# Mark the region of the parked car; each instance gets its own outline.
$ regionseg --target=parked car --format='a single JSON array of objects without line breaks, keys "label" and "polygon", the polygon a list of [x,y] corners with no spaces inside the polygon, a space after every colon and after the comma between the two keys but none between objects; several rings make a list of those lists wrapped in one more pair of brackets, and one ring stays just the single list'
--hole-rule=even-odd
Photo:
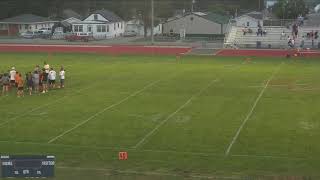
[{"label": "parked car", "polygon": [[51,37],[51,39],[60,40],[61,39],[65,39],[66,33],[59,31],[55,31]]},{"label": "parked car", "polygon": [[92,33],[76,32],[78,33],[74,33],[68,34],[66,35],[65,38],[67,41],[82,41],[87,42],[94,39]]},{"label": "parked car", "polygon": [[124,37],[132,37],[137,36],[137,32],[133,31],[125,31],[123,34]]},{"label": "parked car", "polygon": [[42,28],[37,31],[41,34],[51,34],[52,33],[52,29],[50,28]]},{"label": "parked car", "polygon": [[21,37],[29,39],[39,38],[40,37],[40,33],[39,32],[35,32],[27,31],[28,32],[21,33]]}]

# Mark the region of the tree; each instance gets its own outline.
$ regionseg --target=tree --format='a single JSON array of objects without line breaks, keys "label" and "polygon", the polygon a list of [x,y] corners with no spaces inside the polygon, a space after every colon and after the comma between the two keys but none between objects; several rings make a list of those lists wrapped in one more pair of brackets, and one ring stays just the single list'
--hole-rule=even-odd
[{"label": "tree", "polygon": [[295,19],[299,16],[301,15],[304,16],[309,12],[309,10],[304,0],[279,0],[279,2],[275,4],[273,8],[275,13],[279,18],[284,19]]}]

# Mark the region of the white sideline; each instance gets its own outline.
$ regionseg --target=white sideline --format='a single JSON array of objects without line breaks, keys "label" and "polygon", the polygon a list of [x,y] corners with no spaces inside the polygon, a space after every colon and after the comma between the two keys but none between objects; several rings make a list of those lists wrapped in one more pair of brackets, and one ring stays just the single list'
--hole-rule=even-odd
[{"label": "white sideline", "polygon": [[167,118],[162,121],[153,129],[148,133],[137,143],[132,147],[135,149],[137,148],[145,142],[147,138],[153,135],[157,130],[177,113],[187,106],[194,98],[200,95],[208,88],[214,83],[218,81],[217,79],[214,80],[209,82],[209,84],[205,87],[203,88],[198,92],[192,96],[183,104],[175,111],[168,116]]},{"label": "white sideline", "polygon": [[229,177],[209,176],[200,175],[188,174],[179,174],[173,173],[159,172],[145,171],[125,170],[120,170],[101,168],[94,168],[78,167],[58,166],[56,167],[59,169],[67,169],[81,171],[96,171],[105,172],[104,176],[105,175],[113,175],[110,173],[115,172],[119,174],[132,174],[136,175],[155,176],[164,176],[179,177],[197,179],[223,179],[236,180],[240,180],[243,178]]},{"label": "white sideline", "polygon": [[[69,96],[66,95],[62,97],[48,103],[41,106],[39,106],[30,110],[26,111],[23,113],[8,120],[4,122],[0,123],[0,128],[4,126],[4,125],[9,123],[10,122],[17,120],[17,119],[33,112],[43,108],[46,107],[47,107],[58,102],[67,97]],[[78,93],[84,90],[91,88],[92,87],[88,87],[81,89],[75,92]]]},{"label": "white sideline", "polygon": [[[38,142],[18,141],[1,141],[0,139],[0,143],[8,143],[19,144],[30,145],[47,146],[51,146],[69,148],[80,148],[96,150],[113,150],[118,151],[123,150],[125,149],[129,151],[142,152],[164,153],[172,153],[189,155],[196,156],[208,156],[225,157],[225,155],[223,154],[214,153],[210,152],[203,152],[185,151],[165,150],[144,149],[136,149],[125,147],[120,147],[102,146],[98,146],[78,145],[56,144],[51,144]],[[309,158],[301,157],[291,157],[284,155],[256,155],[250,154],[252,155],[244,154],[232,154],[231,157],[240,157],[257,158],[276,159],[280,159],[301,160],[305,160]]]},{"label": "white sideline", "polygon": [[159,82],[161,80],[157,80],[145,86],[141,89],[131,94],[118,102],[114,104],[110,105],[94,114],[85,120],[81,122],[73,127],[67,130],[55,137],[49,140],[48,143],[51,143],[57,140],[67,134],[74,130],[90,121],[101,114],[110,109],[121,104],[140,93]]},{"label": "white sideline", "polygon": [[228,156],[234,143],[235,143],[238,138],[239,135],[245,125],[253,113],[259,101],[263,95],[268,86],[270,82],[274,77],[276,73],[280,70],[281,66],[284,63],[281,63],[273,72],[272,74],[265,85],[262,89],[260,93],[256,99],[252,107],[246,117],[243,121],[241,125],[237,131],[231,142],[227,148],[225,154],[227,156]]}]

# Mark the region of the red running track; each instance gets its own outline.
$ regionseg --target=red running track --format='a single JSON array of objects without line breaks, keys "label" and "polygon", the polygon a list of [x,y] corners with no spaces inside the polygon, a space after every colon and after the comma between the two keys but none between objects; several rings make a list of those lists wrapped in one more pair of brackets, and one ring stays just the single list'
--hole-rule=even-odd
[{"label": "red running track", "polygon": [[[71,53],[101,53],[118,55],[121,54],[161,55],[181,55],[185,54],[191,50],[191,47],[165,46],[131,46],[115,45],[111,46],[95,45],[44,45],[22,44],[0,44],[0,52],[41,52],[50,53],[54,52]],[[293,50],[273,50],[267,49],[263,50],[255,49],[241,49],[243,50],[235,49],[222,49],[215,54],[218,56],[244,56],[267,57],[286,57],[288,54],[293,55],[298,53]],[[302,51],[298,54],[305,57],[320,57],[320,51]]]},{"label": "red running track", "polygon": [[0,52],[44,52],[48,53],[52,52],[73,53],[95,53],[118,54],[141,54],[150,55],[154,54],[159,55],[175,55],[184,54],[191,50],[191,47],[164,46],[126,46],[118,45],[114,46],[84,45],[44,45],[22,44],[0,44]]},{"label": "red running track", "polygon": [[289,53],[292,57],[293,56],[296,54],[299,56],[308,57],[320,57],[320,51],[316,51],[306,50],[298,52],[294,50],[271,50],[267,49],[261,50],[253,49],[247,50],[249,49],[224,49],[222,50],[221,50],[215,55],[220,56],[246,56],[265,57],[286,57]]}]

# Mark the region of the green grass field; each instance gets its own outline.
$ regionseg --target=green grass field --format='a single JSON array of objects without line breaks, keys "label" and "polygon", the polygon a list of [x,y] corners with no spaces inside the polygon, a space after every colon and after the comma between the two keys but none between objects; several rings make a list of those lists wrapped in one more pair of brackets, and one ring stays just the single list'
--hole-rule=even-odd
[{"label": "green grass field", "polygon": [[[320,61],[315,59],[272,59],[254,58],[249,64],[241,58],[195,57],[184,57],[179,60],[169,56],[112,56],[88,54],[54,54],[48,62],[57,69],[63,64],[66,69],[66,89],[53,90],[44,95],[36,95],[17,98],[12,91],[10,96],[0,97],[0,154],[48,154],[56,156],[56,179],[63,180],[77,179],[81,180],[120,179],[156,180],[161,179],[221,179],[225,178],[244,179],[251,177],[270,179],[277,176],[320,177],[320,151],[320,95],[319,71]],[[46,54],[18,54],[0,53],[0,70],[6,70],[14,64],[19,71],[26,72],[33,69],[34,65],[41,64],[48,58]],[[130,158],[126,161],[118,161],[118,151],[127,151]]]}]

